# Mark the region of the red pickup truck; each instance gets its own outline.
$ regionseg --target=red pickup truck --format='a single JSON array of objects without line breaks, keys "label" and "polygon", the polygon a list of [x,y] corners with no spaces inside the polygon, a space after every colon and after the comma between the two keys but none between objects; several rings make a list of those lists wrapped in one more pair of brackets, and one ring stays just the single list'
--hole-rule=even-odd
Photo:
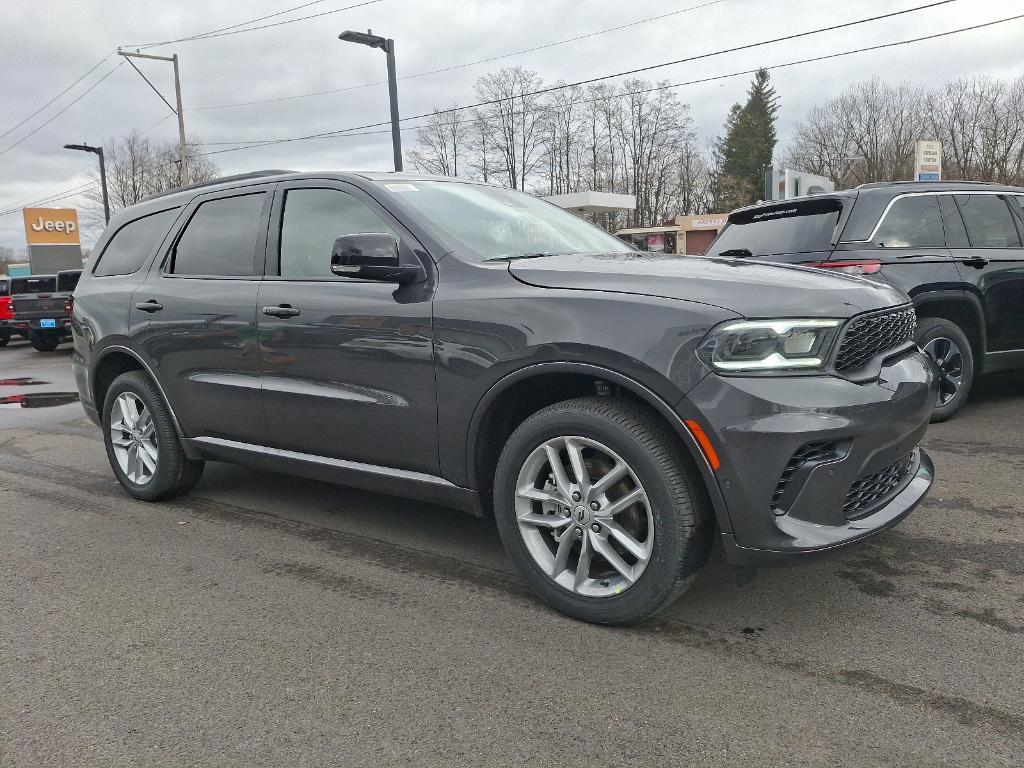
[{"label": "red pickup truck", "polygon": [[73,294],[82,270],[66,270],[53,275],[35,275],[11,278],[10,291],[11,315],[9,326],[11,332],[26,336],[37,351],[53,351],[59,343],[70,336],[70,318],[73,300]]},{"label": "red pickup truck", "polygon": [[6,346],[13,335],[19,335],[27,338],[27,332],[20,331],[13,328],[13,315],[11,293],[11,278],[7,277],[0,277],[0,347]]}]

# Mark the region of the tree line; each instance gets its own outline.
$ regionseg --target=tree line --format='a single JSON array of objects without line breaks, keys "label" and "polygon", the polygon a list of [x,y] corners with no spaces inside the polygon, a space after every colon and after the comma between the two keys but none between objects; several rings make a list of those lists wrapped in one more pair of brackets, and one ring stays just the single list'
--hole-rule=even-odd
[{"label": "tree line", "polygon": [[1024,185],[1024,76],[1010,82],[983,75],[956,79],[932,90],[905,83],[891,84],[877,78],[849,86],[835,98],[813,107],[797,126],[784,160],[787,165],[829,177],[841,188],[868,182],[910,179],[913,175],[915,141],[922,138],[942,141],[942,178],[987,181],[1012,185]]}]

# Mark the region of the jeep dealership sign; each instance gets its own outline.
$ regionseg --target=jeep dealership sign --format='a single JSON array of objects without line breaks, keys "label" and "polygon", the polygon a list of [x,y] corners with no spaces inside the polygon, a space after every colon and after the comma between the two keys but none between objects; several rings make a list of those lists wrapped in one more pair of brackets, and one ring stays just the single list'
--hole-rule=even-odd
[{"label": "jeep dealership sign", "polygon": [[27,245],[80,245],[80,239],[77,209],[24,208],[23,213]]}]

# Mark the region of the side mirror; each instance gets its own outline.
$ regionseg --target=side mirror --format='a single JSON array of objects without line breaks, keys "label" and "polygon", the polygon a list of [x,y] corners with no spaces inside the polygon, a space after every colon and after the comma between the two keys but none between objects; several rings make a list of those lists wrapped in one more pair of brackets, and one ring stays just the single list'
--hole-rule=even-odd
[{"label": "side mirror", "polygon": [[390,234],[382,233],[361,233],[339,236],[334,243],[331,256],[331,272],[336,275],[368,280],[404,284],[415,282],[422,272],[420,265],[401,265],[397,238]]}]

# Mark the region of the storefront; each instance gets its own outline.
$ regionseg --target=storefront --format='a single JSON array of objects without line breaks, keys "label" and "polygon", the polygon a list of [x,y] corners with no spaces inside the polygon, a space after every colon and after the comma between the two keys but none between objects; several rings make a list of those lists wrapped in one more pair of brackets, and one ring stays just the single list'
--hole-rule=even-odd
[{"label": "storefront", "polygon": [[681,215],[674,218],[673,224],[655,227],[630,228],[617,231],[616,236],[641,250],[669,255],[703,255],[727,220],[727,214],[707,214],[698,216]]}]

